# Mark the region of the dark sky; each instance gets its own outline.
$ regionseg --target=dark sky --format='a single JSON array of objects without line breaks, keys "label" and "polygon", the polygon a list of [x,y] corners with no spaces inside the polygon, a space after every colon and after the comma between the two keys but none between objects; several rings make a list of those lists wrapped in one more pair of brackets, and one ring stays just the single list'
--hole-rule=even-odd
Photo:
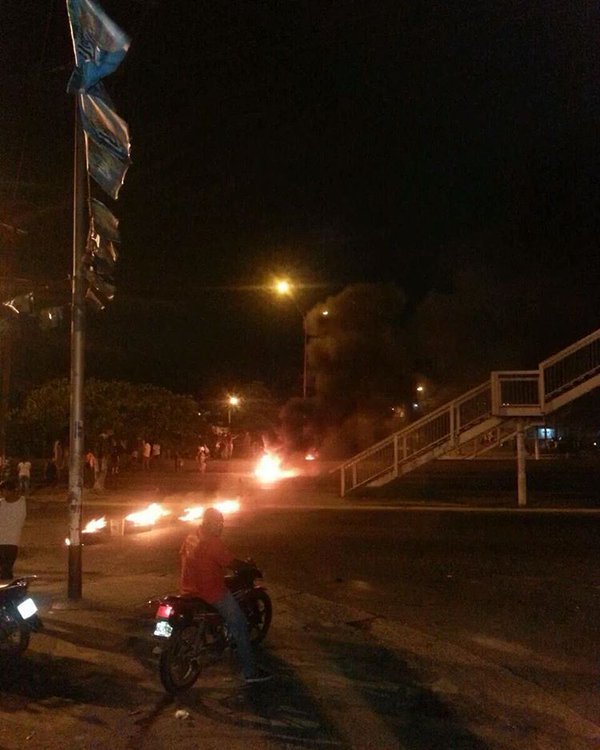
[{"label": "dark sky", "polygon": [[[298,300],[305,309],[354,281],[395,281],[417,302],[452,266],[457,248],[476,246],[506,273],[534,275],[588,265],[598,275],[600,16],[594,0],[538,2],[416,2],[339,0],[104,0],[103,7],[133,38],[122,68],[106,81],[120,114],[130,125],[133,162],[118,202],[105,201],[120,218],[123,237],[118,275],[118,297],[110,310],[90,320],[88,372],[102,376],[147,380],[198,394],[210,380],[233,386],[256,378],[277,389],[291,388],[301,363],[301,323],[297,310],[259,288],[283,270],[306,285]],[[0,0],[0,221],[15,213],[28,217],[19,273],[57,280],[70,272],[70,205],[72,102],[64,89],[73,64],[64,0]]]}]

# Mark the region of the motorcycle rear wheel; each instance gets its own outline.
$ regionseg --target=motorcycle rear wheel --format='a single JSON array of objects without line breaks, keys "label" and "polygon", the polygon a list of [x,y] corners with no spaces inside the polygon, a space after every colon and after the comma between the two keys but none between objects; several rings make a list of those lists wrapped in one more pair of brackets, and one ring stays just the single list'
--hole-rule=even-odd
[{"label": "motorcycle rear wheel", "polygon": [[199,633],[199,624],[192,624],[175,628],[166,646],[163,650],[160,657],[159,670],[161,682],[166,691],[171,694],[175,694],[191,688],[200,675],[202,668],[199,658],[200,647],[204,642],[204,635]]},{"label": "motorcycle rear wheel", "polygon": [[249,625],[249,639],[252,644],[256,645],[262,641],[266,636],[270,626],[272,618],[272,605],[271,600],[267,592],[263,590],[258,590],[254,592],[252,599],[249,603],[250,612],[248,617]]}]

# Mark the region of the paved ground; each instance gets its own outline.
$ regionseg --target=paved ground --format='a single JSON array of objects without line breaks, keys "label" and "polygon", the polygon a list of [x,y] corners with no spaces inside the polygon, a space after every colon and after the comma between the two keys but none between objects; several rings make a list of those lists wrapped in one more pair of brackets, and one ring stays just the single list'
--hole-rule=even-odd
[{"label": "paved ground", "polygon": [[[278,675],[273,683],[249,689],[241,686],[235,662],[227,659],[207,669],[195,689],[173,702],[160,688],[150,634],[152,607],[145,603],[152,595],[175,588],[173,575],[137,574],[98,568],[86,575],[85,599],[74,608],[64,602],[64,549],[50,539],[41,541],[25,562],[28,570],[43,569],[48,572],[34,588],[43,610],[46,630],[32,638],[32,648],[19,664],[5,666],[0,679],[0,750],[23,748],[149,748],[278,748],[321,747],[444,750],[498,749],[583,750],[600,747],[600,726],[586,719],[528,679],[525,654],[521,671],[490,662],[469,650],[419,631],[270,581],[276,618],[260,658]],[[181,500],[194,498],[194,476],[119,477],[109,493],[86,496],[87,507],[109,507],[117,511],[170,494]],[[315,476],[304,490],[254,492],[242,470],[208,478],[205,487],[216,495],[242,489],[252,501],[266,504],[290,503],[341,504],[328,480]],[[33,494],[33,504],[64,503],[64,490]],[[582,678],[593,682],[599,674],[593,661]],[[561,669],[559,664],[547,664],[547,669]],[[110,544],[127,544],[126,538]]]}]

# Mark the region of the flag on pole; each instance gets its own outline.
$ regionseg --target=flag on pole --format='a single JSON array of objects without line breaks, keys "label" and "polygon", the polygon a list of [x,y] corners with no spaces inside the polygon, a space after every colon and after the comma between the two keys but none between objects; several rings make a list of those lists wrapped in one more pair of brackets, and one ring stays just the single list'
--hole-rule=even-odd
[{"label": "flag on pole", "polygon": [[118,228],[118,220],[99,200],[91,199],[91,223],[89,233],[87,250],[90,254],[101,259],[107,263],[113,268],[118,258],[118,253],[114,243],[120,243],[120,234]]},{"label": "flag on pole", "polygon": [[[105,13],[96,0],[66,0],[75,58],[75,69],[66,89],[77,96],[77,106],[84,135],[87,172],[108,195],[116,200],[130,164],[130,143],[127,123],[119,117],[102,81],[119,66],[129,47],[129,38]],[[117,254],[114,244],[119,242],[118,220],[102,203],[88,196],[90,212],[90,223],[85,251],[82,258],[82,268],[89,285],[86,296],[101,310],[115,295],[114,272]]]},{"label": "flag on pole", "polygon": [[88,92],[78,95],[83,128],[87,136],[88,171],[92,177],[108,195],[116,199],[130,164],[130,143],[127,123],[115,113],[111,100],[101,82]]},{"label": "flag on pole", "polygon": [[114,72],[124,58],[130,43],[129,37],[110,19],[99,5],[91,0],[67,0],[67,7],[75,58],[75,69],[69,81],[67,89],[71,94],[89,90],[103,78]]},{"label": "flag on pole", "polygon": [[107,207],[99,200],[92,198],[91,203],[92,221],[94,233],[103,237],[106,241],[115,242],[120,242],[120,233],[118,227],[119,221]]},{"label": "flag on pole", "polygon": [[87,150],[88,172],[99,186],[112,198],[116,200],[118,199],[120,189],[124,181],[129,165],[129,161],[124,161],[105,148],[101,147],[92,139],[86,136]]}]

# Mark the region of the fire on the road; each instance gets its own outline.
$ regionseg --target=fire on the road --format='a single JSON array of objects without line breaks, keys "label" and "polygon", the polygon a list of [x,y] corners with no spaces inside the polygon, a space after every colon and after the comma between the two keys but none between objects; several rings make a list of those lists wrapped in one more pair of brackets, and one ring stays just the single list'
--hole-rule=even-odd
[{"label": "fire on the road", "polygon": [[[108,523],[105,515],[100,517],[90,520],[82,530],[82,537],[87,537],[88,541],[94,535],[107,530]],[[65,540],[65,546],[71,546],[71,540],[67,537]]]},{"label": "fire on the road", "polygon": [[107,527],[107,521],[105,516],[90,520],[83,529],[82,533],[86,534],[90,534],[99,532],[103,530]]},{"label": "fire on the road", "polygon": [[126,516],[124,520],[138,527],[146,527],[155,525],[160,520],[171,514],[170,511],[166,510],[163,506],[157,503],[152,503],[143,510],[131,513]]},{"label": "fire on the road", "polygon": [[283,479],[292,477],[297,475],[296,471],[284,469],[281,468],[282,460],[280,456],[274,454],[266,453],[258,460],[254,473],[258,480],[264,484],[271,484]]},{"label": "fire on the road", "polygon": [[[218,510],[224,515],[228,515],[237,512],[240,508],[240,501],[228,499],[213,503],[211,507],[213,507]],[[198,522],[201,520],[205,510],[205,506],[197,505],[185,509],[184,515],[179,516],[179,520],[186,522]]]}]

